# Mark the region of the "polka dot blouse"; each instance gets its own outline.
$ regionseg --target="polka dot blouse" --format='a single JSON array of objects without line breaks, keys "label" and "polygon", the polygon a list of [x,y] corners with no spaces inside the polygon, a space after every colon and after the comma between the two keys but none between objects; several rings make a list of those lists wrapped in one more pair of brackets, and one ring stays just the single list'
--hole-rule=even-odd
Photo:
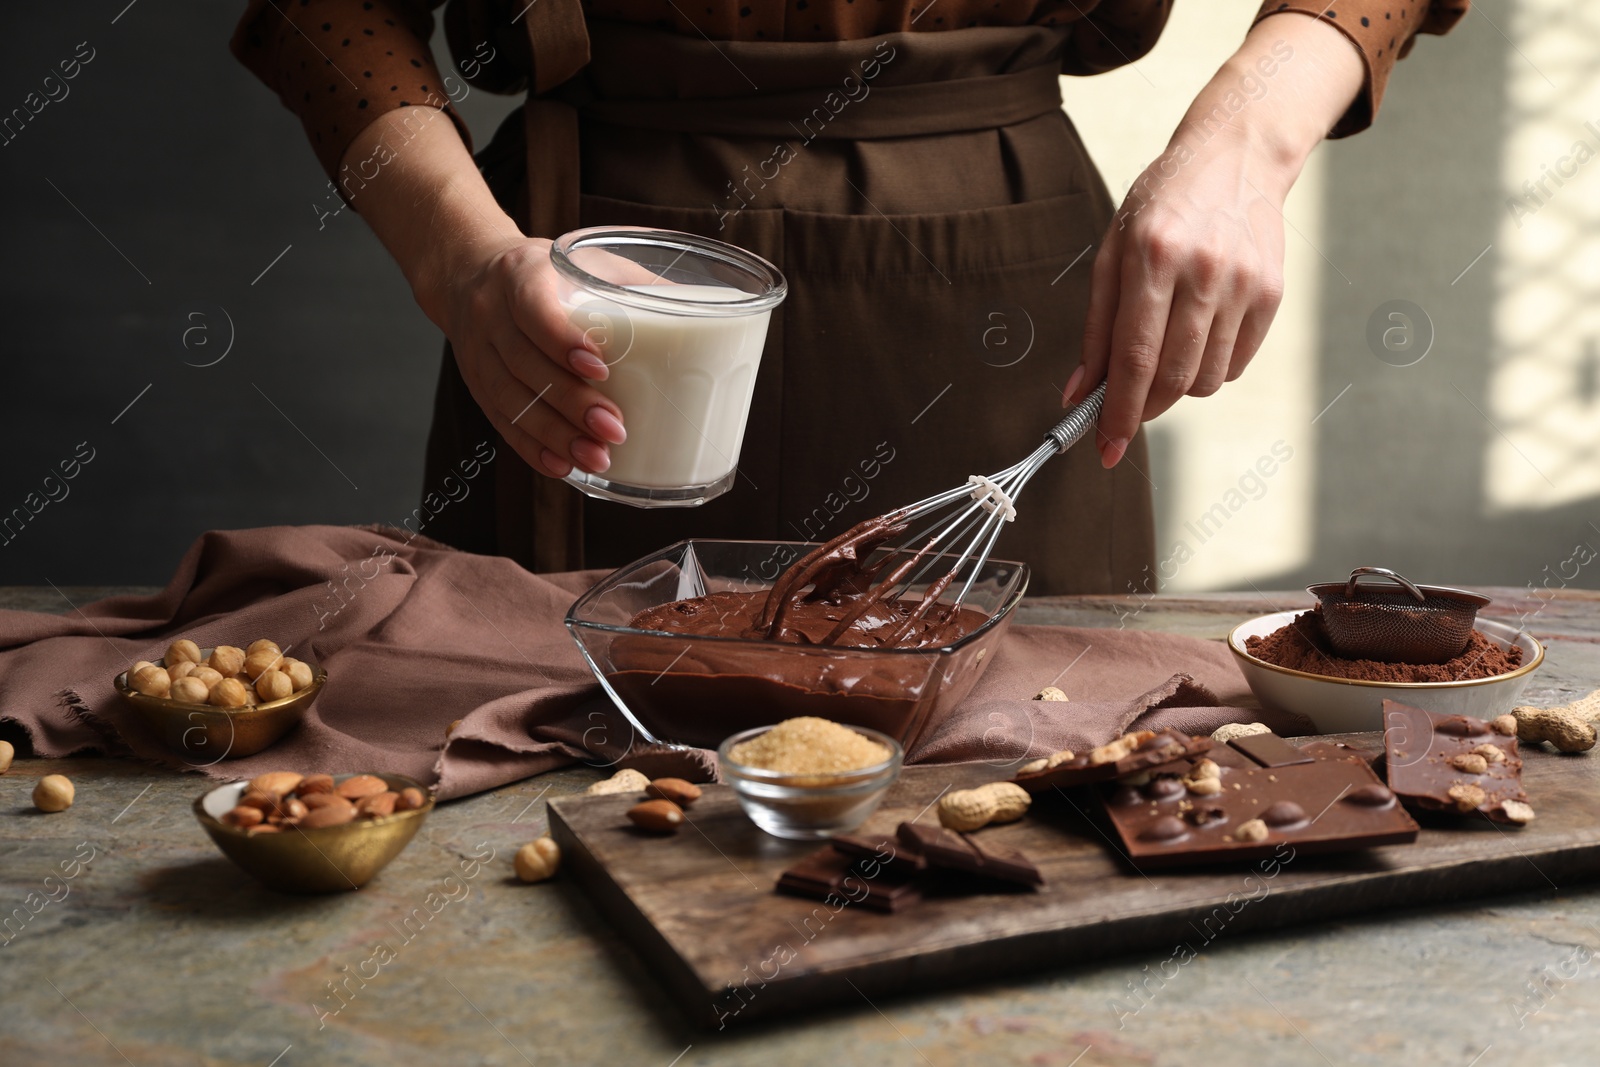
[{"label": "polka dot blouse", "polygon": [[[449,103],[465,88],[453,74],[448,83],[434,64],[427,42],[433,31],[433,12],[444,0],[250,0],[231,42],[232,52],[300,117],[324,170],[334,176],[347,146],[363,128],[385,112],[404,107],[435,107],[449,115],[470,147],[469,134]],[[1060,25],[1070,30],[1064,73],[1092,74],[1129,63],[1150,51],[1167,21],[1169,0],[692,0],[584,0],[590,16],[656,25],[671,31],[723,40],[820,41],[853,39],[895,32],[937,32],[975,26]],[[1267,0],[1256,20],[1283,13],[1319,18],[1341,31],[1361,53],[1366,67],[1366,89],[1333,131],[1335,137],[1357,132],[1372,122],[1394,63],[1409,51],[1418,33],[1446,33],[1467,12],[1469,0]],[[496,93],[525,91],[528,48],[522,27],[511,20],[527,6],[527,0],[451,0],[444,14],[452,51],[464,81]]]}]

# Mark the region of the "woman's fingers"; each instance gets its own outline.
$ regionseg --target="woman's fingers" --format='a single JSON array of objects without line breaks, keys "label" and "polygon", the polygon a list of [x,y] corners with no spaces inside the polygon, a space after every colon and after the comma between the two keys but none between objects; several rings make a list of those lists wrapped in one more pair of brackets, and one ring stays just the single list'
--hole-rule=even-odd
[{"label": "woman's fingers", "polygon": [[571,315],[560,302],[558,278],[548,260],[548,242],[531,242],[504,256],[495,264],[502,276],[507,311],[511,320],[532,345],[560,366],[584,378],[603,380],[609,373],[602,352],[606,338],[599,332],[602,328],[589,321],[594,316]]},{"label": "woman's fingers", "polygon": [[[554,461],[541,457],[543,467],[550,468],[564,462],[600,474],[610,466],[609,452],[604,442],[593,437],[588,421],[592,409],[597,407],[620,428],[620,422],[615,422],[614,407],[590,387],[550,380],[536,390],[513,370],[514,357],[508,360],[506,353],[489,344],[483,370],[482,383],[486,396],[477,398],[502,434],[511,440],[508,430],[516,430],[530,438],[555,457]],[[601,402],[583,406],[590,398],[590,393]],[[552,376],[564,373],[551,367]],[[524,352],[520,360],[525,363],[529,358]],[[548,364],[541,354],[535,358]]]},{"label": "woman's fingers", "polygon": [[1064,389],[1063,406],[1070,406],[1080,401],[1104,379],[1111,352],[1113,327],[1116,319],[1121,273],[1121,243],[1114,223],[1097,253],[1092,266],[1090,295],[1079,367],[1073,373]]},{"label": "woman's fingers", "polygon": [[1106,373],[1107,391],[1098,427],[1098,443],[1104,468],[1111,468],[1120,460],[1142,420],[1147,397],[1161,363],[1165,334],[1173,302],[1172,267],[1164,247],[1157,245],[1140,253],[1130,249],[1123,257],[1115,322],[1112,331],[1110,359]]},{"label": "woman's fingers", "polygon": [[1204,368],[1215,326],[1216,309],[1213,301],[1191,285],[1180,285],[1173,294],[1173,304],[1162,343],[1161,356],[1142,410],[1141,421],[1148,421],[1163,413],[1190,391]]}]

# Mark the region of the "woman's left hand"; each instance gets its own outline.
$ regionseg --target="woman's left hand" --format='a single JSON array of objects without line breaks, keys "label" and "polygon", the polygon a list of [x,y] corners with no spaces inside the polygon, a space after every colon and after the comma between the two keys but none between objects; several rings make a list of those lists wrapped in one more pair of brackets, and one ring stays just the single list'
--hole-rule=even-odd
[{"label": "woman's left hand", "polygon": [[1119,463],[1140,424],[1159,415],[1184,396],[1208,396],[1242,373],[1264,340],[1283,294],[1284,231],[1283,203],[1308,154],[1347,107],[1362,84],[1363,66],[1355,49],[1338,31],[1304,15],[1277,15],[1262,21],[1196,100],[1165,152],[1136,181],[1095,256],[1081,364],[1066,385],[1064,403],[1076,403],[1104,378],[1108,389],[1096,439],[1105,468]]}]

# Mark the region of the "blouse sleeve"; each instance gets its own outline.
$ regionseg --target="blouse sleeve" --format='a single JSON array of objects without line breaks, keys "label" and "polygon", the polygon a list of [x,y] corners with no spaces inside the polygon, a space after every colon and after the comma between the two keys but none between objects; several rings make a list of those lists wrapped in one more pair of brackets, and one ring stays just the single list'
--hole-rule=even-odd
[{"label": "blouse sleeve", "polygon": [[1255,22],[1279,13],[1293,13],[1319,18],[1344,34],[1359,51],[1366,71],[1362,92],[1329,133],[1330,137],[1344,137],[1371,126],[1395,63],[1409,53],[1419,33],[1445,34],[1467,13],[1471,0],[1267,0],[1258,11]]},{"label": "blouse sleeve", "polygon": [[359,133],[384,113],[403,107],[431,108],[449,115],[470,151],[470,133],[452,104],[427,43],[433,32],[432,8],[443,0],[250,0],[229,44],[234,55],[300,117],[316,156],[342,196],[347,196],[337,174],[346,150]]}]

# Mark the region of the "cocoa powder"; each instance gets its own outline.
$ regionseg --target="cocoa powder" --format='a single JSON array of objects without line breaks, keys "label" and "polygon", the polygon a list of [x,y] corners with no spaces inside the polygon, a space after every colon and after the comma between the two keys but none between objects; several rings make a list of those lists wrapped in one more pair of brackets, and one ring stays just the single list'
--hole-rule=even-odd
[{"label": "cocoa powder", "polygon": [[1271,634],[1245,638],[1246,650],[1258,659],[1288,669],[1345,679],[1394,683],[1443,682],[1488,678],[1508,673],[1520,667],[1522,656],[1521,648],[1504,649],[1474,629],[1467,648],[1455,658],[1440,664],[1408,664],[1341,658],[1331,653],[1319,608],[1312,608]]}]

